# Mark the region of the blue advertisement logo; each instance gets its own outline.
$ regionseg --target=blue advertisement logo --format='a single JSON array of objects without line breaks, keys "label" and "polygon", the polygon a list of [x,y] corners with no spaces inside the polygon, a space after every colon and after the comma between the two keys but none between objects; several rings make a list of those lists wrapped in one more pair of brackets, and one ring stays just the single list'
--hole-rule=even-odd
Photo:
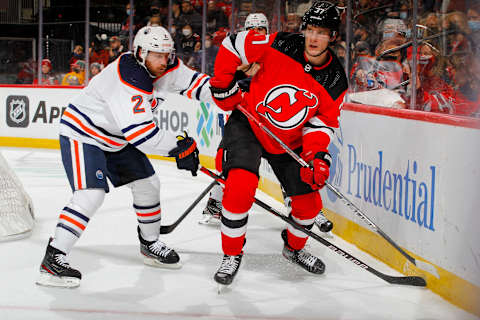
[{"label": "blue advertisement logo", "polygon": [[[383,150],[377,150],[377,160],[373,163],[362,162],[357,156],[358,145],[348,144],[343,149],[344,143],[342,131],[340,126],[339,134],[329,147],[329,151],[332,157],[329,182],[334,186],[361,201],[382,209],[386,213],[393,214],[428,230],[435,231],[434,221],[435,215],[435,197],[437,178],[437,167],[433,165],[428,166],[427,172],[422,172],[418,161],[414,159],[402,159],[404,171],[395,165],[395,169],[386,167],[384,161],[385,155]],[[327,196],[330,201],[334,202],[338,199],[335,194],[327,189]],[[348,153],[344,158],[347,162],[345,167],[340,157],[341,149]],[[343,173],[345,168],[345,184],[342,189]],[[419,177],[420,174],[427,179],[423,180]]]}]

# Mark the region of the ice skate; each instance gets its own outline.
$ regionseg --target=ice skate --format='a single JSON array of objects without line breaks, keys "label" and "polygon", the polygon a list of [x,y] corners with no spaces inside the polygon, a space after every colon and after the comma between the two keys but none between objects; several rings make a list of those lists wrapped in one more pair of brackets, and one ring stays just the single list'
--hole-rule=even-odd
[{"label": "ice skate", "polygon": [[320,210],[320,211],[316,217],[315,216],[314,223],[321,232],[328,234],[327,235],[331,236],[331,232],[330,232],[333,228],[333,224],[330,220],[326,218],[322,210]]},{"label": "ice skate", "polygon": [[216,200],[210,197],[204,210],[202,214],[202,218],[199,222],[200,224],[209,225],[209,224],[214,225],[219,225],[220,223],[221,213],[222,209],[222,205],[221,201]]},{"label": "ice skate", "polygon": [[144,263],[151,266],[172,269],[177,269],[181,268],[181,264],[179,262],[180,259],[177,253],[173,249],[168,247],[166,244],[159,240],[155,241],[148,241],[143,239],[140,233],[140,229],[138,228],[138,232],[140,243],[140,250],[144,258]]},{"label": "ice skate", "polygon": [[39,285],[55,287],[74,288],[80,286],[81,274],[78,270],[71,268],[66,258],[66,254],[50,245],[52,238],[50,238],[49,244],[48,244],[44,258],[40,267],[40,275],[36,283]]},{"label": "ice skate", "polygon": [[223,289],[228,286],[233,282],[234,278],[237,273],[240,266],[243,255],[243,253],[235,256],[224,255],[220,266],[214,276],[214,280],[218,283],[218,293],[220,294]]},{"label": "ice skate", "polygon": [[318,258],[314,256],[304,249],[299,250],[295,250],[288,245],[287,240],[287,231],[283,229],[282,234],[282,238],[284,241],[284,247],[282,253],[285,258],[293,263],[298,265],[307,271],[311,273],[318,274],[323,274],[325,271],[325,266],[323,262]]}]

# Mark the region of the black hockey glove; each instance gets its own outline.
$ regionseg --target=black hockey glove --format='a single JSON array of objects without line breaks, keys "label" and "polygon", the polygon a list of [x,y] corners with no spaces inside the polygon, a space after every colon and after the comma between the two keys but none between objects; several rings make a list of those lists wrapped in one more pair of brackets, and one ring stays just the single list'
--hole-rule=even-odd
[{"label": "black hockey glove", "polygon": [[215,86],[215,81],[210,80],[210,85],[211,83],[210,89],[214,100],[217,106],[226,111],[230,111],[235,109],[236,105],[240,103],[243,97],[240,89],[237,83],[234,79],[227,88],[221,88]]},{"label": "black hockey glove", "polygon": [[195,141],[192,137],[191,139],[185,131],[185,136],[177,135],[177,147],[168,152],[170,157],[175,157],[177,168],[191,171],[192,175],[196,177],[199,166],[199,152]]}]

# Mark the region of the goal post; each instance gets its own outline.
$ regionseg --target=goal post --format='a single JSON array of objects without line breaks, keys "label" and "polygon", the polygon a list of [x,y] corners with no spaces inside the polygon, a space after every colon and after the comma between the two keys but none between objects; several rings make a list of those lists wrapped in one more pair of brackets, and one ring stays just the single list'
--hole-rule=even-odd
[{"label": "goal post", "polygon": [[0,151],[0,241],[7,241],[21,239],[30,236],[35,223],[33,209],[33,205],[31,199],[25,191],[22,184],[3,156]]}]

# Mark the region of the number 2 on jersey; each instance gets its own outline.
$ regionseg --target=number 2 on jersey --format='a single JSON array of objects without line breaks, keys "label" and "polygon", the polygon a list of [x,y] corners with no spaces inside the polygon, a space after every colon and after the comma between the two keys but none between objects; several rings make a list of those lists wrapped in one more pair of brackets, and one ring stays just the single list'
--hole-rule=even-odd
[{"label": "number 2 on jersey", "polygon": [[131,101],[134,102],[136,101],[136,103],[133,108],[133,112],[136,113],[140,113],[145,112],[145,109],[142,107],[140,107],[143,102],[143,99],[141,95],[134,95],[136,96],[132,96]]}]

